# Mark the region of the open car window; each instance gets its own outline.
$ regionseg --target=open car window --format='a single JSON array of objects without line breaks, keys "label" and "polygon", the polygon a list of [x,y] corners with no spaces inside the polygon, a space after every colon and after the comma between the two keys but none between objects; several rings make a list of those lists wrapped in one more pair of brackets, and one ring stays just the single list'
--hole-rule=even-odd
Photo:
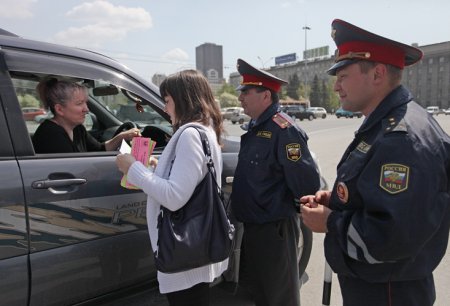
[{"label": "open car window", "polygon": [[[114,137],[119,127],[126,122],[132,122],[140,129],[143,136],[150,137],[156,141],[159,148],[164,147],[170,137],[172,129],[170,123],[160,114],[161,110],[155,105],[146,100],[142,97],[126,89],[102,80],[94,80],[70,78],[63,76],[58,76],[52,75],[52,77],[73,81],[87,87],[89,96],[88,100],[89,114],[86,115],[84,125],[88,133],[100,142],[104,142]],[[45,109],[37,94],[36,87],[39,81],[50,76],[46,75],[20,73],[16,74],[12,73],[13,84],[20,104],[27,129],[31,140],[38,126],[47,119],[51,119],[53,115],[50,110]]]}]

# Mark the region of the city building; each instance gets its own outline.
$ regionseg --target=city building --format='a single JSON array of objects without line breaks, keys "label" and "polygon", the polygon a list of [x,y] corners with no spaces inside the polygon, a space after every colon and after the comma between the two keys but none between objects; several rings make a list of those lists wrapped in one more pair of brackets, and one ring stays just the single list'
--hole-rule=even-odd
[{"label": "city building", "polygon": [[[424,107],[429,106],[437,106],[442,109],[450,108],[450,41],[445,42],[421,46],[414,45],[424,52],[424,58],[418,63],[410,67],[406,67],[404,71],[402,83],[413,92],[415,101]],[[326,72],[329,67],[334,63],[334,56],[328,56],[305,61],[301,61],[275,66],[265,69],[267,71],[282,79],[288,80],[292,75],[297,74],[301,82],[311,83],[316,74],[318,79],[328,81],[331,77]],[[229,75],[229,81],[231,85],[237,87],[241,81],[240,73],[234,72]]]},{"label": "city building", "polygon": [[202,72],[209,82],[214,91],[222,86],[224,82],[223,73],[223,55],[222,46],[211,43],[204,43],[196,48],[196,69]]}]

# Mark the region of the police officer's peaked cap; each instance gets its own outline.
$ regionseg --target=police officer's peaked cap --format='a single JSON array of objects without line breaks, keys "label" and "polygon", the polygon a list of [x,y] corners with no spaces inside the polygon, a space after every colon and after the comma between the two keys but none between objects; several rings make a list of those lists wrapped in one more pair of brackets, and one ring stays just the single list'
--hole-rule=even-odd
[{"label": "police officer's peaked cap", "polygon": [[337,48],[335,56],[335,63],[327,72],[331,75],[335,75],[338,68],[342,68],[359,60],[364,60],[387,64],[403,69],[406,66],[412,65],[418,61],[423,57],[423,53],[420,49],[398,42],[394,41],[372,33],[339,19],[335,19],[332,23],[332,37],[336,44]]},{"label": "police officer's peaked cap", "polygon": [[238,58],[237,63],[237,68],[238,72],[242,75],[243,79],[240,86],[237,87],[236,90],[244,90],[248,88],[257,86],[264,87],[273,91],[276,92],[280,91],[282,85],[289,83],[284,80],[280,79],[269,73],[258,69],[252,66],[243,60]]}]

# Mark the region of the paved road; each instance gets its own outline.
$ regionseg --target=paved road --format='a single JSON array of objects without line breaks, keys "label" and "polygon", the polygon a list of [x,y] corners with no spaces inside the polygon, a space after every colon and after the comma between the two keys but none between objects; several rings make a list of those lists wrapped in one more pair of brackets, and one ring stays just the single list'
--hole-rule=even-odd
[{"label": "paved road", "polygon": [[[311,121],[297,121],[300,126],[308,133],[310,149],[317,155],[323,175],[330,185],[334,182],[336,165],[345,149],[352,139],[354,134],[364,119],[338,119],[333,116],[329,116],[325,119],[318,119]],[[300,292],[302,305],[309,306],[321,305],[324,266],[323,243],[323,234],[314,234],[313,248],[310,261],[306,270],[306,276]],[[435,306],[445,306],[449,304],[450,298],[450,291],[446,289],[450,281],[450,252],[448,252],[435,272],[437,298]],[[213,291],[212,306],[223,306],[227,305],[240,306],[254,306],[244,291],[235,296],[231,295],[216,287]],[[168,306],[164,298],[153,291],[137,296],[135,303],[128,303],[127,306],[141,306],[145,305]],[[342,301],[337,280],[334,274],[333,279],[331,299],[331,306],[342,306]],[[450,135],[450,116],[439,115],[436,118],[446,132]],[[239,136],[244,132],[237,126],[226,121],[226,129],[229,135]],[[125,306],[120,301],[107,306]]]}]

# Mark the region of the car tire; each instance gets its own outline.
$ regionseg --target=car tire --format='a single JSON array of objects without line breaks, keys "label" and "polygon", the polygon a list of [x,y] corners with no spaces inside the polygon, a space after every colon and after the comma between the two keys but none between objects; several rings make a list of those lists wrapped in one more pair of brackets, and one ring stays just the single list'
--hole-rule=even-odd
[{"label": "car tire", "polygon": [[231,120],[232,124],[236,124],[236,121],[232,121]]},{"label": "car tire", "polygon": [[337,118],[339,119],[341,116],[340,115],[336,115]]},{"label": "car tire", "polygon": [[244,119],[240,118],[242,119],[239,119],[239,124],[243,124],[244,123]]},{"label": "car tire", "polygon": [[322,114],[322,119],[325,119],[326,117],[325,113],[323,116]]}]

